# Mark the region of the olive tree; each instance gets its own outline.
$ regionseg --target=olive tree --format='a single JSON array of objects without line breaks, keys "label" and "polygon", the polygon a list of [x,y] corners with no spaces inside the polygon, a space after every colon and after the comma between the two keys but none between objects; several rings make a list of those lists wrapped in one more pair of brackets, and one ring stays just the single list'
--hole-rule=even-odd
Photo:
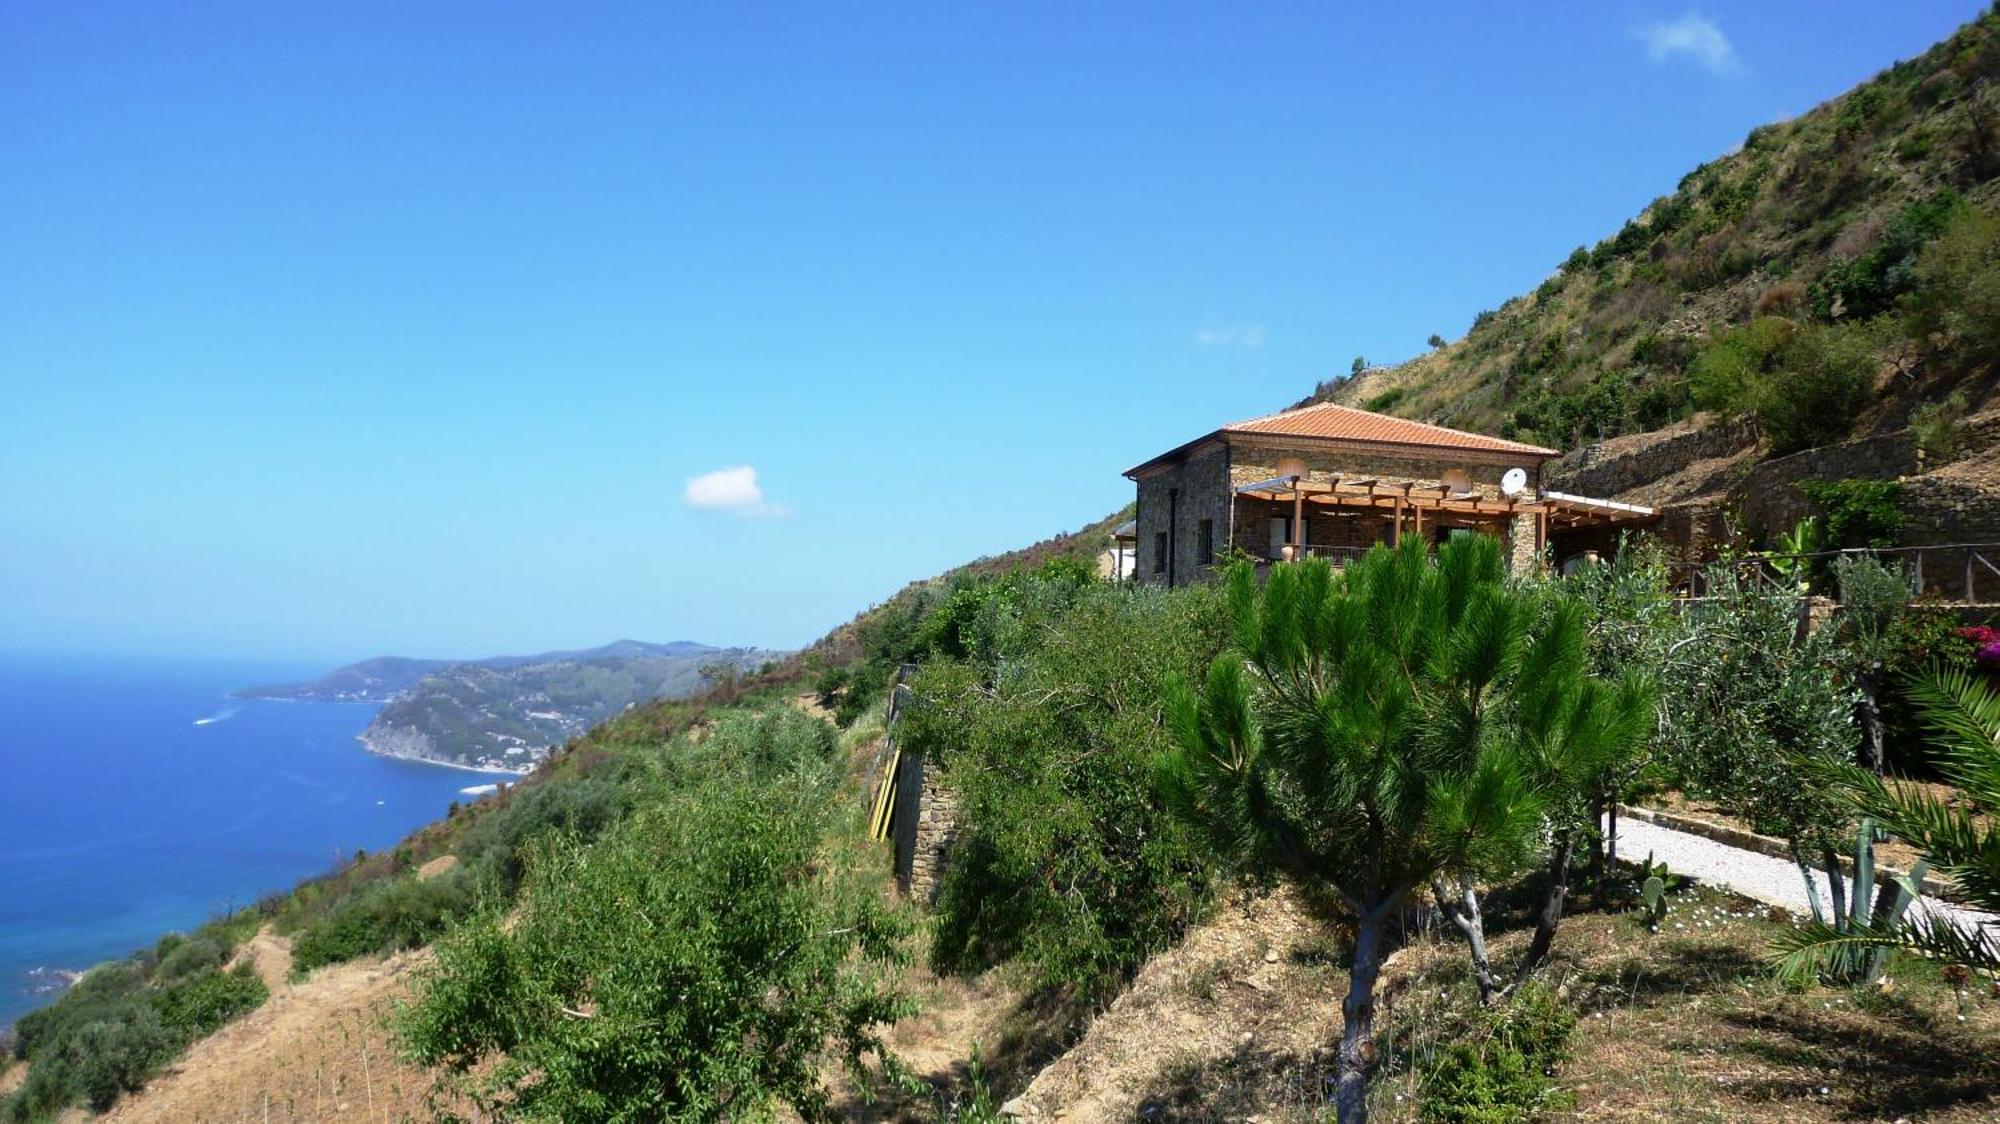
[{"label": "olive tree", "polygon": [[1850,554],[1836,559],[1833,568],[1840,596],[1840,610],[1834,626],[1855,692],[1855,717],[1861,733],[1860,763],[1877,774],[1883,773],[1885,765],[1885,727],[1880,702],[1887,665],[1894,656],[1896,622],[1909,600],[1910,586],[1908,578],[1899,568],[1885,565],[1870,554]]},{"label": "olive tree", "polygon": [[1828,878],[1838,915],[1844,895],[1844,876],[1835,848],[1851,836],[1852,811],[1816,778],[1819,765],[1852,760],[1855,744],[1854,697],[1836,672],[1840,654],[1829,631],[1805,628],[1801,600],[1792,592],[1755,583],[1726,564],[1710,571],[1707,596],[1688,603],[1658,665],[1661,719],[1656,745],[1662,764],[1681,788],[1709,796],[1758,831],[1786,838],[1814,901],[1817,895],[1810,866],[1817,861]]}]

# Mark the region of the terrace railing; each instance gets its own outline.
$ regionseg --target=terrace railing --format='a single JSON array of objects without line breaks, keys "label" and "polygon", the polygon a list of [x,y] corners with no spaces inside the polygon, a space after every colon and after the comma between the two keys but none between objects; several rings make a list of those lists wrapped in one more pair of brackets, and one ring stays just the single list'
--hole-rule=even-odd
[{"label": "terrace railing", "polygon": [[1912,597],[1933,597],[1949,603],[1966,604],[2000,603],[2000,543],[1952,543],[1897,547],[1862,548],[1804,553],[1761,552],[1721,563],[1677,564],[1670,570],[1674,588],[1683,597],[1707,597],[1712,570],[1717,566],[1731,566],[1742,581],[1793,590],[1804,577],[1823,573],[1838,557],[1870,554],[1885,564],[1900,566],[1909,577]]},{"label": "terrace railing", "polygon": [[[1298,557],[1324,558],[1338,568],[1361,557],[1371,548],[1365,547],[1328,545],[1324,544],[1305,544]],[[1255,559],[1259,566],[1285,562],[1281,552],[1272,551]]]}]

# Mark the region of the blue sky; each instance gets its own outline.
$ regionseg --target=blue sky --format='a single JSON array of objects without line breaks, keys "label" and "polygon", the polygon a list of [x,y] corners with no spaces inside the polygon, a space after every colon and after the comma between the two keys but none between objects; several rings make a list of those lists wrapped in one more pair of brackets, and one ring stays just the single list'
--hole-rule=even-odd
[{"label": "blue sky", "polygon": [[799,646],[910,580],[1092,520],[1130,500],[1122,469],[1221,422],[1288,405],[1358,355],[1393,361],[1537,282],[1575,245],[1594,241],[1758,124],[1799,112],[1938,40],[1981,8],[1964,2],[1817,4],[1808,20],[1786,5],[912,5],[16,4],[0,5],[0,648],[345,659],[373,654],[472,655],[641,638]]}]

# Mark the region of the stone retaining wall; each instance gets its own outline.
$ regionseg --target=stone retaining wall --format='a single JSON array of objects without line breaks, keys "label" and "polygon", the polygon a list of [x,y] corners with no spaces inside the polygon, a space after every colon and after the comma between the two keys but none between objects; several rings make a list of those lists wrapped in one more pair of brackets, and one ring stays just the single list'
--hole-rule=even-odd
[{"label": "stone retaining wall", "polygon": [[903,889],[915,900],[927,905],[935,905],[957,832],[957,796],[938,778],[936,769],[922,770],[921,794],[914,826],[915,838],[911,868]]}]

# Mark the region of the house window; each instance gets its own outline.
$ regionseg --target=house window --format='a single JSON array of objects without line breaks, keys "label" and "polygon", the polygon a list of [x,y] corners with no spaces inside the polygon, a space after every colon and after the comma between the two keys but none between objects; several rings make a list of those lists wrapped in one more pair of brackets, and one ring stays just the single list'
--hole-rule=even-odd
[{"label": "house window", "polygon": [[1212,519],[1201,519],[1198,524],[1197,561],[1204,566],[1214,562],[1214,525]]},{"label": "house window", "polygon": [[1165,572],[1167,567],[1168,536],[1166,532],[1156,532],[1154,536],[1154,549],[1152,571],[1157,574]]}]

